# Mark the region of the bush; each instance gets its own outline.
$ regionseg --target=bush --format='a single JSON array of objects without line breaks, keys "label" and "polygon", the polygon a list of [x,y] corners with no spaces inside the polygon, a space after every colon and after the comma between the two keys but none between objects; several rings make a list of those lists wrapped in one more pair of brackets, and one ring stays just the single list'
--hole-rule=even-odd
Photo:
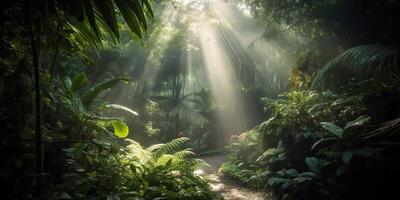
[{"label": "bush", "polygon": [[[270,113],[270,117],[253,130],[253,134],[245,134],[241,140],[230,145],[230,158],[222,167],[222,172],[235,178],[247,185],[261,187],[271,190],[278,199],[361,199],[374,199],[394,193],[395,189],[390,182],[396,179],[400,174],[395,168],[399,166],[399,148],[396,142],[400,139],[395,133],[400,124],[398,118],[394,119],[385,114],[386,118],[382,118],[382,113],[378,108],[394,106],[391,101],[376,100],[372,102],[371,97],[394,95],[399,93],[395,86],[379,87],[372,87],[377,82],[369,81],[359,83],[351,83],[343,88],[340,95],[329,92],[320,93],[309,91],[294,91],[280,95],[278,99],[263,99],[266,103],[266,110]],[[380,122],[385,119],[389,121],[382,126]],[[354,90],[365,86],[369,89]],[[392,116],[398,116],[399,112]]]}]

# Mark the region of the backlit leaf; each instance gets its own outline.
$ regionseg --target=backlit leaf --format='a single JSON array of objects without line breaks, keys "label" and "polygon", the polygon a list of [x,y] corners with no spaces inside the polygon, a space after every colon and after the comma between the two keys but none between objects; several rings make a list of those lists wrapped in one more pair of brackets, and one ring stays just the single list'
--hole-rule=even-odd
[{"label": "backlit leaf", "polygon": [[114,134],[118,137],[120,138],[124,138],[128,136],[129,132],[129,129],[127,125],[123,122],[118,120],[115,120],[111,122],[111,124],[114,130]]}]

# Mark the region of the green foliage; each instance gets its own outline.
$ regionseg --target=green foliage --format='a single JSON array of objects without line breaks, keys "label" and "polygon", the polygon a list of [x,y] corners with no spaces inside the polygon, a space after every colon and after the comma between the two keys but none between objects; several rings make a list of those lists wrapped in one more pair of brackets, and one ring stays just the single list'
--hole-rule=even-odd
[{"label": "green foliage", "polygon": [[263,173],[262,169],[258,168],[256,164],[256,160],[262,152],[261,146],[258,142],[259,137],[257,132],[255,130],[246,132],[235,138],[232,138],[232,143],[228,147],[229,153],[228,161],[223,164],[220,169],[221,172],[240,181],[245,184],[255,188],[262,186]]},{"label": "green foliage", "polygon": [[[384,142],[390,140],[399,140],[392,133],[391,125],[381,129],[380,133],[375,127],[381,127],[376,121],[381,115],[370,111],[376,110],[377,104],[369,100],[371,93],[381,96],[388,92],[399,93],[394,91],[395,85],[391,85],[392,89],[371,87],[369,91],[365,93],[350,89],[352,84],[362,85],[371,83],[364,82],[362,83],[350,83],[346,86],[347,90],[340,95],[334,94],[329,92],[321,93],[306,91],[294,91],[281,95],[277,100],[265,99],[266,107],[270,117],[254,130],[258,139],[250,139],[256,143],[249,142],[249,136],[243,136],[241,146],[235,142],[230,145],[230,157],[220,170],[226,174],[238,180],[247,185],[270,189],[278,199],[346,199],[355,197],[354,190],[360,191],[356,185],[362,184],[370,190],[363,195],[368,199],[384,192],[393,192],[389,183],[383,181],[391,176],[397,176],[397,172],[392,170],[389,175],[385,174],[386,166],[393,164],[397,166],[397,162],[389,164],[386,159],[391,160],[397,155],[389,153],[391,148],[396,148]],[[384,101],[379,101],[379,107],[393,105]],[[386,122],[398,128],[397,119]],[[374,182],[364,183],[362,176]],[[381,171],[373,171],[376,166],[382,166]],[[255,157],[249,152],[256,152]],[[249,180],[257,180],[255,184]],[[400,113],[396,110],[397,115]]]},{"label": "green foliage", "polygon": [[128,126],[124,123],[121,121],[120,121],[115,120],[110,122],[114,130],[115,135],[119,137],[120,138],[124,138],[128,136],[129,130]]},{"label": "green foliage", "polygon": [[[138,116],[136,112],[124,106],[116,104],[108,104],[100,100],[99,96],[101,92],[110,88],[122,80],[127,80],[125,79],[114,79],[97,84],[91,87],[86,88],[87,82],[86,73],[79,73],[74,77],[72,82],[68,77],[63,80],[59,80],[58,84],[63,84],[61,88],[57,83],[54,87],[57,88],[55,94],[52,95],[54,103],[62,102],[61,108],[71,114],[73,121],[74,119],[80,129],[79,131],[86,129],[86,133],[92,136],[98,131],[105,130],[111,126],[114,130],[114,134],[118,137],[123,138],[127,137],[129,130],[128,126],[119,118],[109,118],[101,116],[101,112],[104,108],[120,110],[127,112],[135,116]],[[79,139],[85,136],[70,136],[71,139]]]},{"label": "green foliage", "polygon": [[[343,85],[353,77],[359,81],[373,78],[390,84],[397,83],[400,79],[400,73],[398,60],[400,53],[400,49],[397,47],[382,45],[362,45],[360,46],[354,47],[345,51],[330,61],[320,69],[313,83],[313,88],[320,89],[334,89]],[[343,77],[338,79],[338,74]]]},{"label": "green foliage", "polygon": [[[152,147],[144,148],[134,140],[126,139],[127,147],[122,147],[111,140],[105,138],[100,143],[102,147],[107,147],[108,151],[114,153],[108,153],[95,150],[99,147],[90,144],[78,143],[71,148],[64,149],[69,160],[68,171],[63,176],[65,180],[62,184],[56,186],[56,190],[53,196],[67,195],[74,199],[100,198],[137,199],[202,199],[206,200],[216,198],[211,192],[207,183],[199,177],[194,175],[193,172],[196,166],[200,161],[192,158],[194,154],[187,150],[179,150],[188,139],[184,138],[175,140],[163,145],[159,148]],[[159,152],[161,149],[168,150],[169,154]]]},{"label": "green foliage", "polygon": [[[197,89],[210,86],[200,69],[204,64],[196,37],[189,35],[194,27],[191,21],[199,17],[186,15],[194,10],[204,9],[206,15],[214,15],[210,1],[185,2],[186,8],[171,12],[172,20],[165,20],[169,10],[164,1],[134,0],[7,0],[2,3],[0,19],[0,121],[3,126],[0,138],[0,182],[4,184],[4,199],[215,199],[206,182],[192,173],[195,167],[204,162],[195,158],[193,151],[208,149],[224,139],[218,137],[219,130],[217,117],[222,109],[214,105],[211,93],[206,89]],[[253,130],[232,137],[228,148],[230,155],[221,171],[247,185],[257,188],[268,188],[280,199],[390,199],[384,197],[397,191],[395,182],[399,176],[399,98],[399,32],[396,19],[400,1],[394,0],[342,0],[302,1],[280,0],[231,0],[254,17],[262,19],[266,28],[260,37],[268,44],[250,56],[257,44],[251,41],[251,49],[242,48],[260,24],[253,27],[219,22],[220,12],[210,21],[227,55],[223,60],[232,64],[232,72],[237,73],[240,89],[234,90],[243,103],[260,104],[259,97],[264,95],[266,119]],[[335,93],[308,91],[309,83],[314,80],[313,89],[331,89]],[[293,66],[288,82],[291,91],[275,96],[287,88],[288,69]],[[194,60],[189,70],[182,58],[187,56]],[[253,124],[257,119],[241,119],[242,124]],[[250,22],[250,18],[238,18],[230,14],[243,24]],[[249,113],[253,114],[263,109],[257,104]],[[130,81],[123,87],[117,83]],[[342,49],[348,49],[334,58]],[[155,144],[161,141],[171,141],[163,144]],[[261,62],[253,63],[254,58]]]},{"label": "green foliage", "polygon": [[338,137],[342,137],[343,131],[343,129],[337,126],[333,123],[329,122],[320,122],[320,123],[322,127]]},{"label": "green foliage", "polygon": [[[59,9],[64,11],[66,16],[70,18],[71,23],[74,25],[78,22],[88,23],[93,32],[95,37],[99,37],[101,34],[100,29],[104,27],[117,38],[119,38],[119,32],[116,8],[121,12],[126,22],[130,28],[137,36],[142,37],[142,30],[146,31],[147,28],[145,14],[148,10],[149,15],[153,16],[151,7],[148,0],[135,1],[121,0],[117,0],[113,1],[109,0],[104,1],[94,0],[86,0],[75,2],[63,1],[55,1],[47,2],[47,7],[39,8],[42,9],[54,10]],[[95,40],[99,38],[90,37],[89,32],[84,29],[85,25],[80,24],[76,27],[81,30],[79,32],[85,35],[86,39]]]},{"label": "green foliage", "polygon": [[92,87],[82,95],[81,100],[82,100],[82,104],[87,107],[88,106],[93,102],[93,101],[101,92],[110,88],[117,84],[118,82],[123,81],[129,81],[129,79],[125,78],[115,78],[117,79],[113,79],[99,83]]}]

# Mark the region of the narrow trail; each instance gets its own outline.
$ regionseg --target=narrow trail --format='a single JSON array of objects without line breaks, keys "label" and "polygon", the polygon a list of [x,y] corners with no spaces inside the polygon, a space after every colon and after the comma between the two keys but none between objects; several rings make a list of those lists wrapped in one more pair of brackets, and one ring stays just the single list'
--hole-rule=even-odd
[{"label": "narrow trail", "polygon": [[222,196],[226,200],[270,200],[268,194],[260,191],[256,191],[245,187],[236,183],[228,178],[223,176],[218,170],[224,161],[225,157],[224,155],[214,155],[210,156],[200,157],[211,165],[211,167],[204,167],[196,171],[198,174],[206,178],[209,182],[213,191]]}]

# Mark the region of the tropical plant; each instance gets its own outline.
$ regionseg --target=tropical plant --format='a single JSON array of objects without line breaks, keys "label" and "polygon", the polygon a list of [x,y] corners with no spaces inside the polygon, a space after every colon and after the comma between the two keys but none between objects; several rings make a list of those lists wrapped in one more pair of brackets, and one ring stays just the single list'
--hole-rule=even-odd
[{"label": "tropical plant", "polygon": [[[349,199],[356,198],[353,191],[361,192],[360,188],[351,186],[362,184],[362,188],[369,188],[363,198],[377,198],[377,194],[391,193],[392,188],[389,183],[382,181],[386,177],[384,170],[389,170],[391,175],[397,176],[397,172],[384,167],[388,165],[387,160],[392,160],[396,153],[390,154],[396,147],[387,141],[397,141],[398,139],[394,132],[398,127],[398,110],[394,111],[397,115],[382,114],[373,111],[385,104],[394,105],[390,102],[372,102],[371,98],[382,98],[389,94],[396,93],[393,88],[398,84],[385,87],[380,87],[369,80],[362,82],[351,82],[341,89],[342,95],[336,95],[330,92],[321,93],[305,91],[288,93],[275,100],[266,100],[266,109],[270,111],[271,117],[256,129],[259,139],[254,141],[263,140],[263,149],[257,153],[256,159],[247,160],[249,153],[255,151],[251,144],[233,148],[230,152],[230,158],[223,168],[223,172],[237,179],[246,184],[253,186],[250,180],[256,179],[258,186],[270,189],[278,199]],[[363,183],[363,176],[376,182]],[[380,170],[372,172],[377,166],[381,166]],[[383,121],[381,126],[379,122],[383,119],[388,119]],[[234,165],[238,163],[247,163],[249,164]],[[393,165],[399,165],[395,161]],[[241,140],[246,141],[246,137]],[[233,147],[237,144],[233,143]]]},{"label": "tropical plant", "polygon": [[[79,73],[71,80],[68,76],[60,83],[62,87],[58,87],[58,88],[53,96],[55,103],[62,102],[61,109],[65,109],[72,117],[74,122],[79,124],[76,126],[81,128],[75,131],[80,134],[84,133],[91,135],[91,132],[97,129],[105,129],[109,126],[113,127],[115,135],[121,138],[127,137],[129,130],[128,126],[119,118],[112,118],[102,117],[100,113],[107,109],[112,109],[122,111],[134,116],[139,116],[136,112],[124,106],[116,104],[111,104],[99,101],[98,96],[104,91],[112,87],[122,81],[129,81],[129,79],[123,78],[119,78],[113,79],[99,83],[85,90],[85,86],[89,83],[85,73]],[[84,137],[84,135],[77,138],[69,138],[72,139],[80,139]]]},{"label": "tropical plant", "polygon": [[359,81],[371,79],[376,79],[389,84],[397,83],[400,79],[400,74],[398,58],[400,54],[400,49],[397,47],[384,45],[372,44],[370,45],[363,45],[351,48],[345,51],[330,61],[320,69],[312,85],[313,88],[318,89],[335,89],[341,87],[351,79],[355,79]]},{"label": "tropical plant", "polygon": [[75,199],[100,198],[141,199],[215,199],[216,195],[212,194],[207,183],[199,177],[192,174],[197,165],[204,163],[204,161],[192,158],[194,153],[187,149],[180,150],[188,140],[187,138],[179,138],[165,144],[159,144],[144,148],[134,140],[126,139],[127,146],[122,148],[111,140],[103,140],[102,145],[106,146],[115,154],[103,153],[96,153],[90,149],[92,145],[79,143],[70,148],[64,150],[69,159],[68,172],[64,174],[65,182],[57,186],[52,198],[59,199],[64,197]]}]

